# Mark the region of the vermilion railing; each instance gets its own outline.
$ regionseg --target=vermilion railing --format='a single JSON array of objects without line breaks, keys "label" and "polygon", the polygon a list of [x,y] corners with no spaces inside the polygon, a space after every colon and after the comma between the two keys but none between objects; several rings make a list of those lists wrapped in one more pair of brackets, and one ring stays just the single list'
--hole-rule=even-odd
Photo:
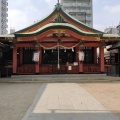
[{"label": "vermilion railing", "polygon": [[17,74],[35,74],[35,65],[21,65],[23,66],[19,66],[17,70]]},{"label": "vermilion railing", "polygon": [[86,73],[94,73],[92,74],[96,73],[100,73],[100,66],[98,65],[84,65],[83,68],[83,72]]}]

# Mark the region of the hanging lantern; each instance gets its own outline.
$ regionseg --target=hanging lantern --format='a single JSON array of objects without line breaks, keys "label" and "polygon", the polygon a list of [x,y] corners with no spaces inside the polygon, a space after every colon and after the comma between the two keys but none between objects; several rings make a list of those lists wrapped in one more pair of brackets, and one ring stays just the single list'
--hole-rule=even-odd
[{"label": "hanging lantern", "polygon": [[78,54],[79,61],[84,61],[84,52],[83,51],[79,51]]}]

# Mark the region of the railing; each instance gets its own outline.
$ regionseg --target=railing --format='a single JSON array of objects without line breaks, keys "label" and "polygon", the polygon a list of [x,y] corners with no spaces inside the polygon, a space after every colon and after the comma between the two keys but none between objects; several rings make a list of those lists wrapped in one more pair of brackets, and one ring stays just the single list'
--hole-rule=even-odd
[{"label": "railing", "polygon": [[84,65],[83,70],[84,73],[100,73],[100,66],[98,65]]},{"label": "railing", "polygon": [[35,65],[21,65],[23,66],[19,66],[17,70],[17,74],[35,74]]},{"label": "railing", "polygon": [[51,65],[43,64],[45,65],[41,65],[40,68],[40,74],[66,74],[67,73],[67,69],[66,65],[60,65],[60,69],[58,71],[57,65]]}]

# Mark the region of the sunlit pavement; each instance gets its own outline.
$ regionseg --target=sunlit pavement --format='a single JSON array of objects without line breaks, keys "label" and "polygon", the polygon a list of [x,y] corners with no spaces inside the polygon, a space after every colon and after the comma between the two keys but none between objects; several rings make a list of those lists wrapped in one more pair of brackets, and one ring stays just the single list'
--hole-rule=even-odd
[{"label": "sunlit pavement", "polygon": [[109,111],[100,103],[83,88],[77,84],[73,83],[50,83],[46,84],[44,83],[40,89],[35,99],[23,118],[23,120],[119,120],[118,118]]}]

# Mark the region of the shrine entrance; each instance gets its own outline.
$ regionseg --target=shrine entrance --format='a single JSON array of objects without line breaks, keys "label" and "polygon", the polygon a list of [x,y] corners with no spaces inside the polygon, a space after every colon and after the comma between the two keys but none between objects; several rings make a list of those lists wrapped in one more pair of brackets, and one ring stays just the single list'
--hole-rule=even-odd
[{"label": "shrine entrance", "polygon": [[[70,63],[72,64],[75,60],[75,50],[73,49],[65,50],[67,49],[60,49],[59,52],[58,54],[58,50],[59,49],[45,50],[43,48],[42,53],[42,64],[45,65],[49,66],[49,70],[50,70],[52,74],[66,74],[67,72],[67,64]],[[59,69],[58,66],[58,55],[59,53]]]},{"label": "shrine entrance", "polygon": [[[111,44],[116,41],[120,40],[120,36],[105,34],[102,32],[94,29],[87,26],[79,21],[74,19],[69,15],[64,12],[60,4],[57,4],[54,9],[52,13],[47,16],[46,18],[39,21],[33,25],[9,35],[1,36],[0,39],[1,42],[9,42],[9,44],[13,52],[12,55],[13,55],[11,59],[12,63],[12,70],[13,74],[19,74],[17,75],[24,74],[67,74],[85,74],[83,73],[93,74],[104,73],[104,66],[105,68],[104,59],[104,47]],[[97,53],[97,48],[99,51],[99,56]]]}]

